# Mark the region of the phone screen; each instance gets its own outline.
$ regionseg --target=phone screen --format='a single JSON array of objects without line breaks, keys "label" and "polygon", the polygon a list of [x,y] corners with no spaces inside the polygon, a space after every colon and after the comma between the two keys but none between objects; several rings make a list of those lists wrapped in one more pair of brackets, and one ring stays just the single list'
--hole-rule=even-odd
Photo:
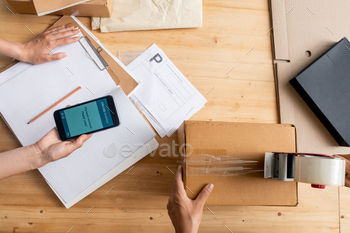
[{"label": "phone screen", "polygon": [[110,127],[114,125],[111,114],[113,114],[108,106],[107,98],[103,98],[95,101],[73,107],[59,111],[59,113],[65,133],[67,139],[77,136],[77,135],[86,134],[90,132]]}]

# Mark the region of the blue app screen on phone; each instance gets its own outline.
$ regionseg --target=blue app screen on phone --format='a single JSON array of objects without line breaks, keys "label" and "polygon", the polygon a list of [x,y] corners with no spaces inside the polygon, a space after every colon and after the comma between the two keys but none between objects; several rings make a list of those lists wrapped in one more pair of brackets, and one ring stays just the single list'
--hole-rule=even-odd
[{"label": "blue app screen on phone", "polygon": [[111,113],[108,107],[107,99],[104,98],[96,101],[85,104],[75,107],[70,108],[59,112],[61,117],[66,136],[68,138],[83,134],[108,127],[113,126],[113,122],[112,120]]}]

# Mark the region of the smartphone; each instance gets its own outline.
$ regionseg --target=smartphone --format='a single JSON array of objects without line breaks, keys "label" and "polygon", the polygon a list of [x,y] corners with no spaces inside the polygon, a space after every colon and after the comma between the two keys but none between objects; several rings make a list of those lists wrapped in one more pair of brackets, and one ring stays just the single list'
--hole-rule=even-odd
[{"label": "smartphone", "polygon": [[54,111],[54,118],[60,139],[64,141],[76,138],[83,134],[89,134],[114,127],[118,126],[120,124],[114,101],[112,96],[107,96],[65,108]]}]

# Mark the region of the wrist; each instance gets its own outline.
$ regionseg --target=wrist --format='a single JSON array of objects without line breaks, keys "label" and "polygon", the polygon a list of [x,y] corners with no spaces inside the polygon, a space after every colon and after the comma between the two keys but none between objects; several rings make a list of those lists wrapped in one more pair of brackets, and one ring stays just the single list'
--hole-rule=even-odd
[{"label": "wrist", "polygon": [[21,43],[15,42],[11,42],[0,38],[0,54],[14,58],[21,61],[26,61],[26,63],[28,59],[27,52],[26,45]]},{"label": "wrist", "polygon": [[25,44],[20,43],[16,42],[8,42],[9,50],[9,54],[5,54],[16,59],[20,61],[27,62],[28,62],[26,48]]},{"label": "wrist", "polygon": [[15,57],[13,57],[20,61],[25,62],[29,62],[26,48],[25,44],[19,43],[14,43],[14,50],[17,56]]},{"label": "wrist", "polygon": [[198,233],[199,225],[191,223],[184,221],[183,221],[181,225],[175,226],[174,224],[175,228],[175,233]]},{"label": "wrist", "polygon": [[32,162],[33,169],[36,169],[43,166],[48,163],[43,159],[43,154],[40,148],[37,143],[30,145],[33,157],[33,164]]}]

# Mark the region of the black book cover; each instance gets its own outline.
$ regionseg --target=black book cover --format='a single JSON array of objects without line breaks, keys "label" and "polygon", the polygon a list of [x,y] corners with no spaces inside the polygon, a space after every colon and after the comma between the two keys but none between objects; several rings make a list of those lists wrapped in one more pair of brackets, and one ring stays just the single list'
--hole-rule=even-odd
[{"label": "black book cover", "polygon": [[296,90],[320,120],[335,139],[341,146],[349,146],[350,140],[350,43],[347,38],[343,38],[329,50],[310,65],[294,78],[290,82]]}]

